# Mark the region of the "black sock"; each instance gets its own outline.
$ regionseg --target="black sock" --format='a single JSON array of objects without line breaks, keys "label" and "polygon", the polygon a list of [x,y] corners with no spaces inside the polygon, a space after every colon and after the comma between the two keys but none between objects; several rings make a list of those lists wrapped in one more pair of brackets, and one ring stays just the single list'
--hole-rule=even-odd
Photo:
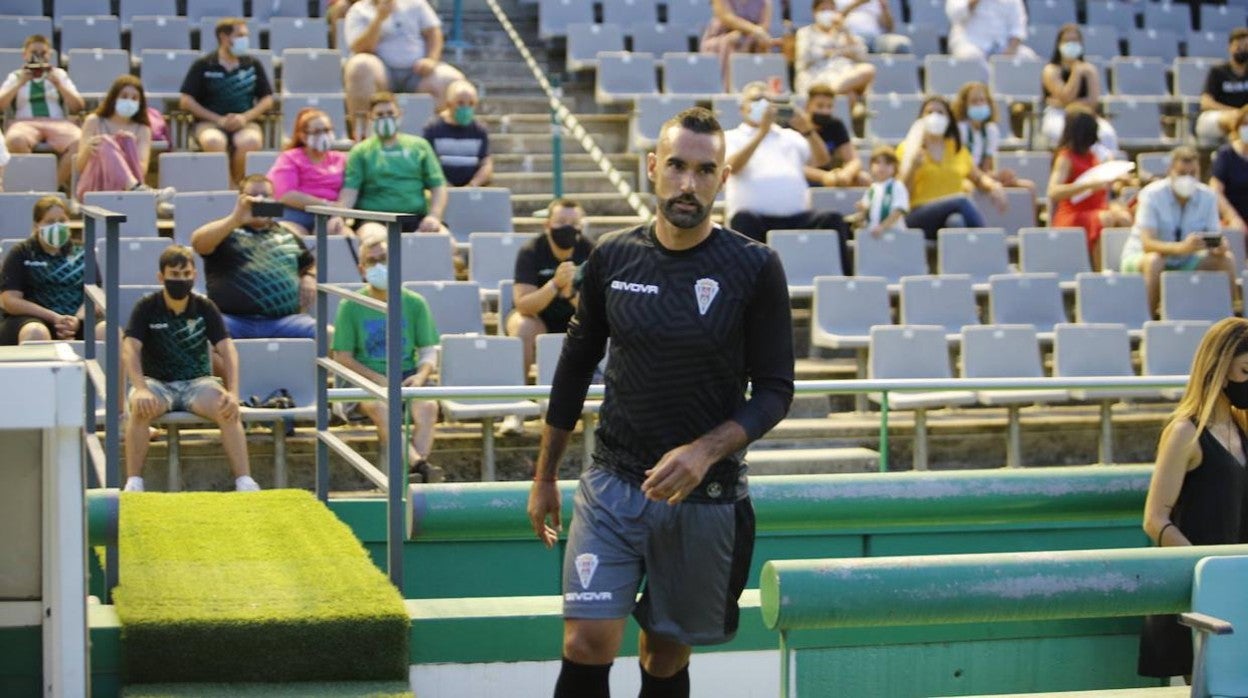
[{"label": "black sock", "polygon": [[642,665],[641,670],[641,689],[638,698],[690,698],[690,682],[688,670],[688,663],[675,674],[666,678],[656,677],[647,672]]},{"label": "black sock", "polygon": [[610,693],[608,677],[612,664],[598,665],[579,664],[565,657],[562,661],[562,668],[555,687],[554,698],[610,698]]}]

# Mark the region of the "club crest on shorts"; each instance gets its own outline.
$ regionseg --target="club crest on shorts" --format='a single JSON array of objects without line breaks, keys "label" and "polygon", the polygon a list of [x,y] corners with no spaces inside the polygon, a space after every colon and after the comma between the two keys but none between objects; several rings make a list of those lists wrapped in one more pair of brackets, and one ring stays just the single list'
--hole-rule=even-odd
[{"label": "club crest on shorts", "polygon": [[695,281],[695,292],[700,315],[705,315],[719,291],[719,284],[716,280],[709,278],[702,278]]},{"label": "club crest on shorts", "polygon": [[596,554],[590,553],[582,553],[575,558],[575,568],[579,578],[580,583],[583,589],[588,589],[592,581],[592,579],[598,565],[598,558]]}]

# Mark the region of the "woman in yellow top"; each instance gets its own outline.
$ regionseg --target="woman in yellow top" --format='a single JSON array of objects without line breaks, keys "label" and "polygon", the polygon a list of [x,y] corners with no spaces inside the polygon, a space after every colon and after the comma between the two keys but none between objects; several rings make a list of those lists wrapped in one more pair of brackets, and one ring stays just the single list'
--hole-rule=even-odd
[{"label": "woman in yellow top", "polygon": [[952,108],[943,96],[931,96],[923,102],[919,118],[897,150],[900,163],[899,179],[906,185],[910,197],[911,209],[906,217],[907,227],[922,229],[926,237],[935,240],[938,229],[946,227],[984,227],[984,217],[966,193],[976,188],[989,194],[1000,209],[1004,210],[1006,201],[1002,185],[973,164],[970,152],[962,143],[957,123],[952,119]]}]

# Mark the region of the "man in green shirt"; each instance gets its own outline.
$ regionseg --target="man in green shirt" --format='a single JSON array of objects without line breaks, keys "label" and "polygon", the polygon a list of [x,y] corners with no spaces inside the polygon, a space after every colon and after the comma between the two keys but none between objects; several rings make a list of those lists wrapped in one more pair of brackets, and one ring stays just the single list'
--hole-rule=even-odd
[{"label": "man in green shirt", "polygon": [[[414,230],[421,232],[443,232],[442,219],[448,198],[446,181],[437,157],[430,144],[422,137],[397,132],[400,112],[393,93],[378,92],[370,99],[370,115],[374,134],[356,144],[349,153],[339,203],[341,207],[373,211],[411,214],[422,217]],[[374,233],[384,233],[384,226],[366,221],[356,231],[361,238]]]},{"label": "man in green shirt", "polygon": [[[386,318],[381,312],[346,299],[338,306],[332,343],[333,359],[377,384],[385,384],[386,356]],[[426,384],[436,363],[439,335],[429,307],[421,295],[405,289],[402,296],[402,373],[404,387],[418,387]],[[420,482],[437,482],[444,479],[443,470],[426,460],[432,446],[434,427],[438,414],[436,401],[416,400],[411,403],[412,434],[408,449],[409,472]],[[387,301],[387,246],[383,236],[371,235],[362,239],[359,255],[359,269],[367,284],[361,293],[377,300]],[[360,402],[359,408],[376,425],[384,464],[386,451],[387,413],[384,405],[376,401]]]}]

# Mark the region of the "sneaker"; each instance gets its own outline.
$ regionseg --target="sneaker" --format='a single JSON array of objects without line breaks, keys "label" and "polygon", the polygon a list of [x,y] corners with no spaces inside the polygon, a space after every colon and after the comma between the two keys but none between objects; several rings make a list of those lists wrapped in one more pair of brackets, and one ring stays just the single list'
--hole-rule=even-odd
[{"label": "sneaker", "polygon": [[409,481],[419,483],[440,483],[445,481],[445,474],[444,469],[438,466],[430,464],[427,460],[421,459],[413,464],[409,470]]},{"label": "sneaker", "polygon": [[235,482],[236,491],[242,492],[255,491],[260,491],[261,487],[256,483],[252,477],[248,475],[244,475],[237,478]]},{"label": "sneaker", "polygon": [[122,491],[133,492],[141,492],[145,491],[145,486],[143,478],[138,476],[130,476],[127,480]]},{"label": "sneaker", "polygon": [[500,434],[504,436],[515,436],[522,435],[525,430],[524,421],[522,417],[518,415],[508,415],[502,420],[500,428]]}]

